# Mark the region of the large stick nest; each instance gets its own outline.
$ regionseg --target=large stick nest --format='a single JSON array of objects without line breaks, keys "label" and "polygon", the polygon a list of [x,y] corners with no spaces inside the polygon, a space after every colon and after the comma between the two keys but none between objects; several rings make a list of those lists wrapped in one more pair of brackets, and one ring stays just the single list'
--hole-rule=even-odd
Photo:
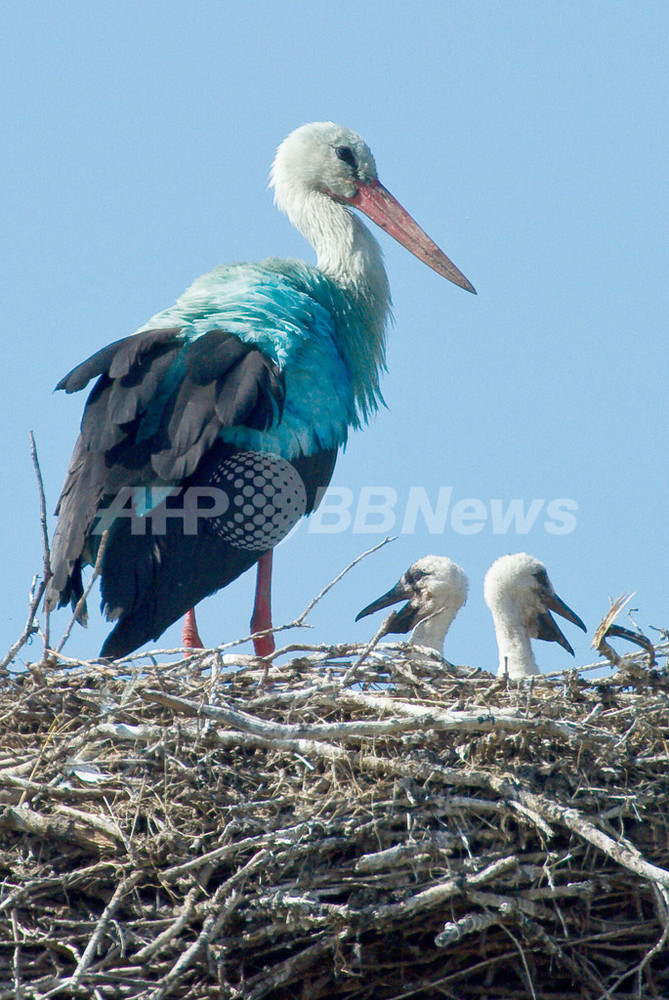
[{"label": "large stick nest", "polygon": [[656,998],[669,996],[669,678],[665,668],[644,666],[643,656],[625,660],[612,676],[589,683],[575,672],[518,683],[448,664],[408,647],[382,646],[354,671],[355,648],[309,650],[270,671],[268,684],[257,660],[217,653],[164,665],[51,663],[0,679],[0,1000],[54,996],[110,998],[393,998]]}]

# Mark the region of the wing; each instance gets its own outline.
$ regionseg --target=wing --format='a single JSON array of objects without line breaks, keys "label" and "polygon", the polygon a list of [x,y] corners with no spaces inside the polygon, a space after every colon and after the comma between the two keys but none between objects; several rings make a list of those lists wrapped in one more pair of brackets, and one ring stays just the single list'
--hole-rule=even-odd
[{"label": "wing", "polygon": [[[93,377],[98,379],[87,401],[77,442],[56,512],[59,516],[52,552],[52,576],[47,593],[47,609],[77,602],[82,593],[81,563],[94,562],[100,536],[93,533],[99,511],[124,488],[183,481],[193,474],[223,427],[244,426],[264,430],[280,421],[285,394],[283,374],[276,363],[255,346],[226,331],[214,328],[191,342],[176,328],[143,331],[106,347],[70,372],[56,387],[70,393],[84,388]],[[115,526],[108,539],[105,563],[120,557],[116,551],[123,533]]]}]

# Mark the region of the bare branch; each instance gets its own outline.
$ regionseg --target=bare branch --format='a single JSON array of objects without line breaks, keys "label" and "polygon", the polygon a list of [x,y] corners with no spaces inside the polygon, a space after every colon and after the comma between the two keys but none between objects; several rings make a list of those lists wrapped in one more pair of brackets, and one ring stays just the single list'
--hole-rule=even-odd
[{"label": "bare branch", "polygon": [[107,528],[102,534],[93,572],[83,594],[79,599],[77,603],[72,616],[56,650],[59,654],[66,643],[75,624],[81,617],[85,610],[87,599],[94,584],[101,572],[104,555],[109,536],[109,531]]},{"label": "bare branch", "polygon": [[46,582],[43,580],[37,585],[37,577],[33,577],[29,601],[29,608],[27,620],[22,633],[18,640],[10,647],[7,653],[0,663],[0,671],[4,672],[6,668],[14,659],[17,654],[38,630],[38,628],[35,623],[35,617],[46,587]]},{"label": "bare branch", "polygon": [[[43,581],[46,588],[51,578],[52,574],[50,560],[50,548],[48,534],[45,490],[39,462],[34,434],[31,430],[29,434],[32,460],[38,486],[40,510],[40,524],[43,547]],[[50,616],[47,610],[45,616],[44,639],[44,650],[43,659],[46,660],[49,647]]]}]

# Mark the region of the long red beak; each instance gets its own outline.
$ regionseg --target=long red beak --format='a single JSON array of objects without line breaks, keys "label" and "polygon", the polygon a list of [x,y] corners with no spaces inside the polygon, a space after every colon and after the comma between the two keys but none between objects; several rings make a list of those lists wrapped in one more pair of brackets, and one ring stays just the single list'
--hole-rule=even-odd
[{"label": "long red beak", "polygon": [[357,193],[348,203],[361,211],[414,255],[438,273],[459,286],[475,294],[476,290],[468,280],[421,228],[382,184],[376,180],[369,184],[361,185]]}]

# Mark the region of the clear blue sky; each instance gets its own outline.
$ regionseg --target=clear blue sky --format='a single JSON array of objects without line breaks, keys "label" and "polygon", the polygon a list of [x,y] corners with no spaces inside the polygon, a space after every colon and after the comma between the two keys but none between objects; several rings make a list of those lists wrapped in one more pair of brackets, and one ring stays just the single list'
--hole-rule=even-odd
[{"label": "clear blue sky", "polygon": [[[478,288],[475,298],[436,276],[381,233],[396,311],[383,390],[388,405],[341,455],[332,485],[347,491],[359,527],[375,528],[362,506],[370,488],[383,488],[394,530],[401,529],[411,486],[436,505],[440,488],[452,488],[450,511],[433,534],[420,517],[415,528],[355,569],[313,613],[311,641],[365,640],[378,620],[352,621],[359,609],[388,588],[411,562],[428,551],[452,556],[470,574],[470,598],[447,638],[447,657],[493,669],[497,658],[491,619],[482,597],[483,573],[498,555],[525,549],[545,562],[557,591],[591,627],[588,639],[566,623],[579,663],[591,662],[590,638],[612,595],[634,589],[638,623],[667,627],[667,226],[669,150],[667,49],[669,6],[662,2],[451,2],[173,2],[19,2],[2,4],[3,193],[2,197],[3,445],[0,654],[22,630],[31,576],[42,568],[37,495],[29,454],[28,430],[35,431],[50,508],[54,508],[77,432],[84,397],[51,393],[60,376],[100,347],[132,332],[214,264],[274,255],[313,258],[312,251],[274,208],[265,184],[274,149],[288,131],[307,121],[333,119],[360,132],[374,151],[381,179]],[[378,530],[309,534],[306,524],[276,551],[275,622],[291,620],[346,563],[383,536]],[[202,636],[213,645],[246,634],[254,579],[248,576],[199,606]],[[106,630],[93,600],[88,631],[78,629],[67,649],[74,655],[95,656]],[[540,512],[524,533],[498,519],[513,501]],[[577,504],[569,532],[550,533],[549,501]],[[573,662],[558,646],[536,643],[542,669],[558,669]],[[61,634],[69,615],[53,616],[54,633]],[[468,523],[458,502],[476,500]],[[179,643],[174,627],[159,645]]]}]

